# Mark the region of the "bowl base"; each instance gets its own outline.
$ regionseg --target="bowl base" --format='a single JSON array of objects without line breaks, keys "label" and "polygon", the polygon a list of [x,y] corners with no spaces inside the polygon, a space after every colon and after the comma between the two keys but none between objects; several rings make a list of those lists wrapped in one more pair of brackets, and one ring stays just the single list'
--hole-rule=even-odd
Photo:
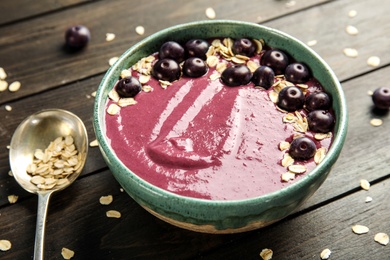
[{"label": "bowl base", "polygon": [[280,220],[264,221],[258,221],[252,222],[243,227],[237,228],[218,229],[212,225],[199,225],[193,224],[186,222],[178,221],[160,214],[147,207],[142,205],[143,208],[153,215],[162,220],[172,225],[185,229],[201,233],[216,234],[229,234],[240,233],[254,230],[270,225]]}]

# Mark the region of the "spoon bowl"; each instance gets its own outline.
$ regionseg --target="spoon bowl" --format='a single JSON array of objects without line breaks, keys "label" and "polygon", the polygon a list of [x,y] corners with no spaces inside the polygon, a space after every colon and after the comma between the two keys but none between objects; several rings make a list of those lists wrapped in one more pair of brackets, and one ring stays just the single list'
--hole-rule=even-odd
[{"label": "spoon bowl", "polygon": [[[31,177],[26,171],[27,166],[32,163],[35,150],[40,149],[44,150],[50,143],[58,137],[71,135],[74,139],[75,145],[78,151],[82,156],[83,166],[85,162],[87,153],[88,145],[87,135],[85,127],[82,121],[75,115],[67,111],[59,109],[51,109],[37,112],[27,118],[18,126],[13,135],[10,147],[10,159],[11,169],[16,180],[25,190],[35,194],[48,192],[48,191],[40,190],[30,181]],[[71,184],[79,175],[83,167],[80,167],[79,170],[69,176],[69,183],[56,186],[50,191],[62,190]]]},{"label": "spoon bowl", "polygon": [[[64,189],[74,182],[80,174],[82,170],[86,160],[88,148],[88,139],[86,129],[82,121],[74,114],[65,110],[57,109],[49,109],[40,111],[26,118],[16,129],[11,140],[9,155],[10,166],[16,181],[28,192],[38,194],[38,207],[34,259],[43,259],[43,251],[45,226],[48,204],[51,194],[59,190]],[[64,137],[69,135],[73,137],[75,146],[80,156],[81,163],[80,167],[68,177],[69,182],[63,184],[57,185],[50,189],[44,190],[40,189],[34,184],[31,181],[32,176],[27,173],[27,167],[33,162],[34,154],[37,149],[45,150],[50,143],[58,137]]]}]

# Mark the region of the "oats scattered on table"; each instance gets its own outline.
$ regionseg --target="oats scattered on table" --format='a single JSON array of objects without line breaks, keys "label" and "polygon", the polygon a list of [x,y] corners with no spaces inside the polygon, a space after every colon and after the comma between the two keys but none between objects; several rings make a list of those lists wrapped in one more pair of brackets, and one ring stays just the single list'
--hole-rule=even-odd
[{"label": "oats scattered on table", "polygon": [[121,218],[121,213],[118,211],[114,210],[110,210],[106,212],[106,216],[110,218]]},{"label": "oats scattered on table", "polygon": [[357,13],[357,11],[355,10],[351,10],[348,12],[348,16],[351,18],[356,17]]},{"label": "oats scattered on table", "polygon": [[377,56],[372,56],[368,58],[367,61],[367,65],[368,65],[372,67],[378,67],[380,65],[380,61],[381,62],[379,57]]},{"label": "oats scattered on table", "polygon": [[385,233],[378,233],[374,236],[374,240],[380,244],[383,245],[387,245],[389,242],[389,236]]},{"label": "oats scattered on table", "polygon": [[13,173],[10,169],[8,172],[9,177],[10,176],[13,177]]},{"label": "oats scattered on table", "polygon": [[273,251],[270,249],[267,248],[263,249],[260,253],[260,257],[264,260],[268,260],[272,259],[273,255]]},{"label": "oats scattered on table", "polygon": [[352,227],[352,231],[356,234],[364,234],[369,232],[369,228],[365,226],[361,225],[355,225],[353,226]]},{"label": "oats scattered on table", "polygon": [[5,68],[0,67],[0,79],[3,80],[7,78],[7,75],[4,69]]},{"label": "oats scattered on table", "polygon": [[211,7],[208,7],[205,11],[206,17],[210,19],[214,19],[216,18],[216,14],[215,10]]},{"label": "oats scattered on table", "polygon": [[368,180],[364,179],[362,179],[361,181],[360,179],[360,184],[361,188],[365,190],[369,190],[370,186],[370,184]]},{"label": "oats scattered on table", "polygon": [[346,48],[343,50],[344,54],[348,57],[355,58],[358,56],[358,51],[356,49],[352,48]]},{"label": "oats scattered on table", "polygon": [[97,139],[96,139],[92,141],[91,141],[89,145],[91,146],[89,147],[97,147],[99,145]]},{"label": "oats scattered on table", "polygon": [[19,81],[15,81],[13,82],[8,86],[8,90],[11,92],[17,92],[21,87],[21,83]]},{"label": "oats scattered on table", "polygon": [[376,118],[374,118],[370,120],[370,124],[373,126],[378,127],[376,126],[381,126],[383,124],[383,120]]},{"label": "oats scattered on table", "polygon": [[95,91],[91,93],[92,98],[93,97],[96,97],[97,91]]},{"label": "oats scattered on table", "polygon": [[315,46],[317,44],[317,40],[311,40],[307,42],[307,45],[310,47]]},{"label": "oats scattered on table", "polygon": [[5,91],[8,87],[8,82],[4,80],[0,80],[0,92],[1,92]]},{"label": "oats scattered on table", "polygon": [[328,260],[331,254],[331,250],[327,248],[323,250],[320,254],[321,259],[326,260],[327,258]]},{"label": "oats scattered on table", "polygon": [[367,93],[370,97],[371,96],[373,95],[373,91],[372,90],[368,90]]},{"label": "oats scattered on table", "polygon": [[0,250],[3,251],[7,251],[11,249],[12,245],[10,241],[8,240],[0,240]]},{"label": "oats scattered on table", "polygon": [[115,39],[116,35],[113,33],[106,33],[106,41],[113,41]]},{"label": "oats scattered on table", "polygon": [[18,199],[18,196],[16,195],[9,195],[8,198],[9,203],[12,204],[16,203]]},{"label": "oats scattered on table", "polygon": [[367,196],[365,200],[366,203],[368,203],[372,201],[373,200],[372,197],[368,196]]},{"label": "oats scattered on table", "polygon": [[64,259],[69,259],[73,258],[75,254],[74,251],[64,247],[63,249],[62,247],[61,254]]},{"label": "oats scattered on table", "polygon": [[113,196],[112,195],[109,195],[105,196],[101,196],[99,200],[100,204],[104,205],[108,205],[112,203],[113,199]]},{"label": "oats scattered on table", "polygon": [[350,35],[357,35],[359,33],[358,29],[354,26],[352,25],[348,25],[346,28],[346,32]]},{"label": "oats scattered on table", "polygon": [[138,26],[135,28],[135,32],[139,35],[143,35],[145,32],[145,28],[142,26]]},{"label": "oats scattered on table", "polygon": [[287,8],[288,7],[289,8],[295,6],[296,5],[296,1],[292,0],[290,1],[289,1],[285,4]]},{"label": "oats scattered on table", "polygon": [[8,105],[5,105],[5,110],[10,112],[11,110],[12,112],[12,106]]},{"label": "oats scattered on table", "polygon": [[111,67],[119,58],[120,57],[113,57],[111,58],[110,58],[108,62]]}]

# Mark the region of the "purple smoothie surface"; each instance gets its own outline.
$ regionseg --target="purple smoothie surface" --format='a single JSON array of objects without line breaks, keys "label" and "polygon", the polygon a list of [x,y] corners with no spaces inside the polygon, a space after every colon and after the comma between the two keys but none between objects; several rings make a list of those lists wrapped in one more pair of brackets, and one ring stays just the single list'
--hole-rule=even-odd
[{"label": "purple smoothie surface", "polygon": [[[210,67],[205,75],[199,78],[191,78],[183,76],[165,89],[161,87],[160,82],[152,77],[146,84],[154,90],[150,92],[141,91],[135,98],[137,104],[123,108],[115,115],[106,114],[105,118],[107,139],[118,158],[134,173],[146,181],[162,189],[184,196],[213,200],[237,200],[255,197],[278,190],[293,183],[316,166],[315,160],[296,161],[295,164],[305,165],[307,169],[305,173],[296,175],[295,180],[283,181],[280,176],[289,170],[281,163],[286,150],[282,151],[278,145],[283,141],[291,142],[296,134],[304,135],[313,139],[317,148],[323,147],[329,149],[333,138],[315,140],[313,132],[298,133],[293,125],[283,121],[286,112],[280,110],[270,98],[270,93],[273,89],[256,88],[253,83],[237,87],[228,87],[219,79],[209,79],[216,69]],[[306,84],[308,85],[307,93],[322,90],[320,83],[312,77]],[[303,117],[308,113],[302,108],[299,112]],[[133,76],[140,77],[137,71],[131,70]],[[107,107],[116,102],[108,100]],[[259,59],[259,54],[253,60]]]}]

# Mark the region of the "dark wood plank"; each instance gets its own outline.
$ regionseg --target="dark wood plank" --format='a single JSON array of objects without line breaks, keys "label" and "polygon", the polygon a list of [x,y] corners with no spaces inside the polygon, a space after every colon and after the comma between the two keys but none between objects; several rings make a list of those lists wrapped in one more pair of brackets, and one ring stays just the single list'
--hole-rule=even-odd
[{"label": "dark wood plank", "polygon": [[78,4],[87,2],[91,2],[93,0],[46,0],[44,1],[16,0],[14,1],[0,1],[0,8],[1,12],[0,19],[0,25],[15,22],[21,20],[26,19],[49,12],[60,10],[64,8],[73,6]]},{"label": "dark wood plank", "polygon": [[[301,216],[286,220],[261,230],[256,231],[244,238],[233,239],[230,243],[209,254],[200,254],[200,259],[259,259],[259,254],[263,248],[271,248],[274,252],[274,259],[320,259],[320,252],[328,247],[332,252],[330,259],[386,259],[390,254],[390,247],[381,245],[374,241],[374,235],[380,232],[390,233],[388,222],[390,215],[390,204],[387,191],[390,187],[390,179],[387,180],[372,186],[369,191],[362,190],[344,198]],[[370,229],[367,234],[358,235],[352,232],[352,226],[357,224],[364,225]],[[370,196],[374,199],[369,203],[365,202],[366,196]]]},{"label": "dark wood plank", "polygon": [[[367,191],[361,191],[302,215],[296,215],[263,229],[235,235],[210,235],[183,230],[165,223],[152,216],[139,206],[128,196],[120,191],[120,187],[110,173],[106,171],[79,179],[70,187],[54,196],[50,205],[47,226],[46,251],[47,259],[60,259],[61,248],[66,247],[74,250],[78,259],[185,259],[197,257],[203,259],[258,259],[259,252],[264,248],[274,249],[274,259],[317,259],[324,248],[332,249],[332,259],[377,259],[390,254],[390,248],[375,243],[373,237],[378,232],[390,233],[390,229],[386,220],[390,217],[390,203],[384,191],[390,189],[390,179],[374,185]],[[28,259],[32,256],[35,225],[36,198],[34,197],[0,209],[2,221],[0,232],[2,238],[10,240],[13,246],[10,252],[0,252],[1,259]],[[360,236],[352,233],[351,227],[356,224],[367,225],[370,229],[370,233]],[[119,210],[123,216],[119,219],[108,219],[104,214],[109,209]],[[112,194],[115,200],[108,206],[99,205],[100,196]],[[366,196],[371,196],[374,200],[370,203],[365,203]]]},{"label": "dark wood plank", "polygon": [[[75,251],[75,259],[169,259],[173,257],[177,259],[183,259],[195,256],[198,252],[227,242],[230,236],[216,236],[197,233],[180,229],[159,220],[140,207],[126,194],[120,191],[120,187],[108,170],[78,180],[66,190],[54,195],[50,203],[46,234],[46,259],[62,259],[60,255],[62,247],[66,247]],[[0,259],[30,259],[33,252],[37,198],[33,197],[18,202],[11,206],[0,208],[1,219],[4,224],[0,226],[1,239],[10,240],[13,245],[11,250],[7,252],[0,252]],[[111,194],[114,198],[113,204],[105,207],[99,203],[99,197]],[[111,209],[120,211],[123,216],[119,219],[110,219],[105,216],[106,211]],[[20,216],[15,220],[16,215]]]},{"label": "dark wood plank", "polygon": [[[278,19],[265,24],[281,30],[292,35],[306,43],[312,40],[317,40],[318,43],[312,47],[319,55],[327,61],[341,81],[372,70],[372,67],[367,65],[367,59],[371,56],[377,56],[381,58],[381,65],[388,65],[390,60],[388,53],[390,45],[387,38],[383,36],[388,34],[389,29],[388,25],[390,21],[386,17],[390,6],[384,5],[382,0],[372,0],[346,1],[337,1],[288,16],[284,19]],[[343,53],[344,48],[355,48],[359,54],[357,58],[346,57]],[[359,33],[353,37],[345,32],[348,25],[354,26],[358,29]],[[358,11],[356,17],[350,18],[347,13],[352,10]]]},{"label": "dark wood plank", "polygon": [[[233,19],[256,22],[260,13],[267,19],[279,17],[308,6],[319,4],[327,1],[317,0],[299,4],[290,8],[286,8],[286,1],[267,1],[261,4],[254,0],[247,1],[245,5],[240,4],[240,8],[235,8],[238,2],[233,0],[197,1],[143,1],[134,6],[134,2],[122,0],[119,1],[101,1],[56,13],[50,14],[31,20],[0,28],[0,57],[2,57],[0,66],[4,68],[9,74],[8,81],[18,80],[23,84],[21,90],[11,95],[0,95],[0,104],[10,100],[18,98],[101,73],[107,70],[109,59],[122,53],[133,44],[146,36],[172,25],[193,21],[208,19],[205,15],[205,8],[212,6],[216,10],[218,19]],[[69,53],[64,50],[64,33],[67,27],[76,24],[83,24],[90,29],[92,36],[89,46],[83,51],[76,53]],[[146,34],[142,36],[135,34],[134,28],[139,25],[145,26]],[[115,33],[117,37],[113,42],[105,42],[105,33]]]}]

